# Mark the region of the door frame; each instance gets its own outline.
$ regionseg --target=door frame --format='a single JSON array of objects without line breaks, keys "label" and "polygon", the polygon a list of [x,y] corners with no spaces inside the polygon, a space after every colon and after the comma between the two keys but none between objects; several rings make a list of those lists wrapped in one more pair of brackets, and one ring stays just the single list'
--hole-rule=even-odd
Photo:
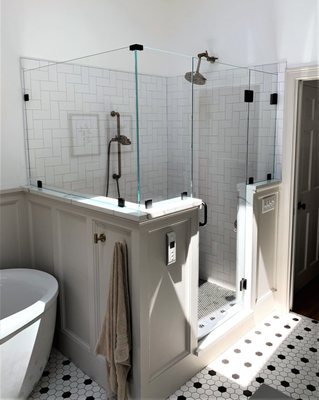
[{"label": "door frame", "polygon": [[298,102],[300,81],[319,79],[319,66],[315,66],[287,69],[285,76],[284,121],[283,139],[282,172],[281,199],[279,209],[279,216],[278,241],[277,252],[278,256],[277,261],[277,274],[278,290],[276,294],[276,299],[277,307],[284,312],[289,312],[292,303],[293,289],[293,242],[295,195],[295,180],[297,164],[296,154],[297,150],[298,116]]}]

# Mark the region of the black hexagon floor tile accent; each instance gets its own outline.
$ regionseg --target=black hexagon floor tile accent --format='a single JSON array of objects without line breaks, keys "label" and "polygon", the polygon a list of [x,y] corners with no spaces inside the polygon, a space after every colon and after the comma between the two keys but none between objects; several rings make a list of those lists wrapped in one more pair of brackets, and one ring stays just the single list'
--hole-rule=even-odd
[{"label": "black hexagon floor tile accent", "polygon": [[210,376],[215,376],[216,374],[217,373],[213,370],[211,370],[208,372]]},{"label": "black hexagon floor tile accent", "polygon": [[292,371],[291,372],[296,375],[300,374],[300,371],[298,369],[294,368],[290,370]]}]

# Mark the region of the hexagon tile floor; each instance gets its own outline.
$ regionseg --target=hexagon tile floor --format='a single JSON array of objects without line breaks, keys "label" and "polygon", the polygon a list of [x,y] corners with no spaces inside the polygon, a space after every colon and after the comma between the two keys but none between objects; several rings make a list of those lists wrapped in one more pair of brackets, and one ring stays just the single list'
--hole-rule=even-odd
[{"label": "hexagon tile floor", "polygon": [[318,356],[319,326],[317,321],[292,313],[283,316],[271,315],[260,323],[209,365],[168,398],[170,400],[203,399],[246,399],[252,396],[262,383],[266,384],[280,391],[294,399],[311,400],[319,399],[319,361]]},{"label": "hexagon tile floor", "polygon": [[29,400],[62,400],[66,399],[79,400],[105,400],[106,398],[105,390],[99,386],[96,382],[91,379],[59,352],[53,348],[47,365],[44,371],[41,379],[34,389],[29,398]]},{"label": "hexagon tile floor", "polygon": [[[172,400],[201,399],[233,399],[240,400],[250,398],[263,382],[294,399],[311,400],[319,399],[319,361],[318,357],[319,325],[317,321],[291,313],[283,316],[271,315],[259,324],[208,366],[201,371],[167,399]],[[105,391],[59,352],[53,349],[47,366],[40,381],[29,398],[35,400],[62,400],[66,398],[82,400],[102,400],[106,399]]]}]

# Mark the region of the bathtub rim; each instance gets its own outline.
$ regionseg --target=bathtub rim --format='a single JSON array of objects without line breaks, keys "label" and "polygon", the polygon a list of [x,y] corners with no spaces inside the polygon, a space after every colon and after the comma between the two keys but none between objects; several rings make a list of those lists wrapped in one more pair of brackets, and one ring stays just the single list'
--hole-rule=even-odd
[{"label": "bathtub rim", "polygon": [[58,294],[58,282],[54,276],[46,272],[37,269],[21,268],[15,268],[11,269],[0,269],[0,278],[3,272],[17,276],[16,273],[19,273],[18,280],[23,281],[21,273],[29,276],[29,280],[32,276],[35,278],[41,276],[45,279],[45,286],[46,290],[42,297],[32,304],[31,305],[0,320],[0,345],[2,344],[38,320],[52,305],[56,301]]}]

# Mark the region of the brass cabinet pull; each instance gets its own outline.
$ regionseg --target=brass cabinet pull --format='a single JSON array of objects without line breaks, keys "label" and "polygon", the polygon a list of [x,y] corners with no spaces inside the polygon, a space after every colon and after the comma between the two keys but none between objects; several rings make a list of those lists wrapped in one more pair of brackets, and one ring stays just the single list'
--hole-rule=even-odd
[{"label": "brass cabinet pull", "polygon": [[100,235],[96,233],[94,235],[94,243],[98,243],[100,240],[103,244],[106,240],[106,235],[103,233],[100,234]]}]

